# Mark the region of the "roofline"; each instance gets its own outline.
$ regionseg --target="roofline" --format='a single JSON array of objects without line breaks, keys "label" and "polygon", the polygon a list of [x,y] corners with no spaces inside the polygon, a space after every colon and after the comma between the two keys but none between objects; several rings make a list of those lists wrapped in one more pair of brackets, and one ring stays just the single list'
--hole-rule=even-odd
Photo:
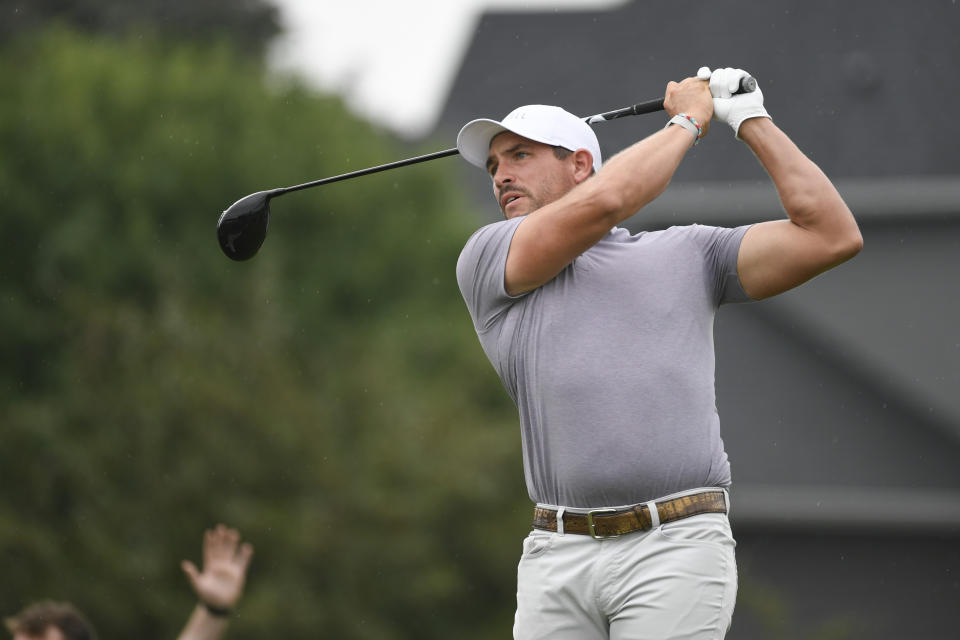
[{"label": "roofline", "polygon": [[[673,183],[663,194],[625,222],[625,226],[632,231],[664,225],[697,223],[721,226],[733,226],[771,219],[773,212],[784,213],[774,187],[767,179],[746,181],[709,181],[694,183]],[[835,179],[834,183],[861,225],[898,221],[933,221],[954,220],[960,223],[960,175],[936,176],[899,176]]]},{"label": "roofline", "polygon": [[733,525],[745,529],[790,529],[799,532],[898,534],[903,533],[960,536],[960,490],[945,488],[861,487],[835,486],[801,486],[746,484],[731,487],[731,502],[730,519]]}]

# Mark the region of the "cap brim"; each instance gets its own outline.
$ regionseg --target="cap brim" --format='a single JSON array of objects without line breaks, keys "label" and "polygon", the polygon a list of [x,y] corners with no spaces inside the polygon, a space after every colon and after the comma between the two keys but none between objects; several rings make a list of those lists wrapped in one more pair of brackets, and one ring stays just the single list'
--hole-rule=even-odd
[{"label": "cap brim", "polygon": [[490,143],[495,135],[508,130],[499,122],[489,119],[476,119],[463,126],[457,137],[457,147],[462,157],[472,164],[481,168],[485,168],[489,153]]}]

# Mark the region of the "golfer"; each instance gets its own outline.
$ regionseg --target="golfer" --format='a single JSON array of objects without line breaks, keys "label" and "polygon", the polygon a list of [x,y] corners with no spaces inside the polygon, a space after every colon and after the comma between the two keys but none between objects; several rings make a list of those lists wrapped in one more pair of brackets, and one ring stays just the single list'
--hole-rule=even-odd
[{"label": "golfer", "polygon": [[[728,521],[730,473],[715,406],[713,320],[720,304],[762,299],[784,292],[855,256],[863,243],[856,221],[830,181],[768,117],[761,90],[735,96],[744,70],[702,68],[695,77],[667,84],[664,106],[670,117],[666,127],[602,163],[597,138],[584,121],[554,106],[521,106],[499,122],[485,119],[469,122],[458,135],[458,149],[466,160],[488,171],[504,220],[480,228],[468,241],[457,262],[457,279],[482,347],[519,410],[526,484],[536,508],[519,564],[514,638],[670,640],[722,638],[730,626],[737,586],[733,539]],[[706,135],[712,118],[729,124],[768,172],[788,217],[735,228],[692,225],[632,234],[617,225],[663,193],[688,150]]]}]

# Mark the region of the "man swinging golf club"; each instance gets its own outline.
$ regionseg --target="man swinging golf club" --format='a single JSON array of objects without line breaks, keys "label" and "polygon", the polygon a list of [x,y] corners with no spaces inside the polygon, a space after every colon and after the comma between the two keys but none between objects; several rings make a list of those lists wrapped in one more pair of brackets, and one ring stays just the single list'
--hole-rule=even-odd
[{"label": "man swinging golf club", "polygon": [[[728,524],[730,468],[720,435],[714,388],[713,316],[720,304],[762,299],[787,291],[858,254],[863,242],[855,219],[829,180],[768,117],[761,90],[734,96],[744,70],[702,68],[697,76],[666,85],[665,108],[671,118],[664,129],[631,146],[602,165],[597,140],[589,125],[559,108],[532,104],[512,111],[503,121],[475,120],[462,128],[457,145],[464,159],[487,170],[505,220],[482,227],[468,241],[457,262],[457,279],[480,341],[520,414],[526,484],[536,507],[519,565],[514,638],[668,640],[722,638],[729,627],[736,596],[735,543]],[[632,235],[617,225],[662,193],[688,150],[706,135],[711,118],[728,123],[769,173],[788,217],[735,228],[692,225]]]}]

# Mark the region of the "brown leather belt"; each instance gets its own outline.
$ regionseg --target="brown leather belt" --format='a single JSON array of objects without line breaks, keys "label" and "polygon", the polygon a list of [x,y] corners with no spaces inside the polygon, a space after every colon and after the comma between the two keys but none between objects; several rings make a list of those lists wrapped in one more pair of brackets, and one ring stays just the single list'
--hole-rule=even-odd
[{"label": "brown leather belt", "polygon": [[[597,539],[608,538],[637,531],[645,531],[652,528],[652,518],[647,504],[640,504],[620,509],[595,509],[585,513],[563,512],[564,533],[589,535]],[[657,502],[656,506],[660,523],[666,523],[705,513],[727,513],[726,494],[720,490],[703,492]],[[557,532],[556,510],[537,506],[534,511],[533,528]]]}]

